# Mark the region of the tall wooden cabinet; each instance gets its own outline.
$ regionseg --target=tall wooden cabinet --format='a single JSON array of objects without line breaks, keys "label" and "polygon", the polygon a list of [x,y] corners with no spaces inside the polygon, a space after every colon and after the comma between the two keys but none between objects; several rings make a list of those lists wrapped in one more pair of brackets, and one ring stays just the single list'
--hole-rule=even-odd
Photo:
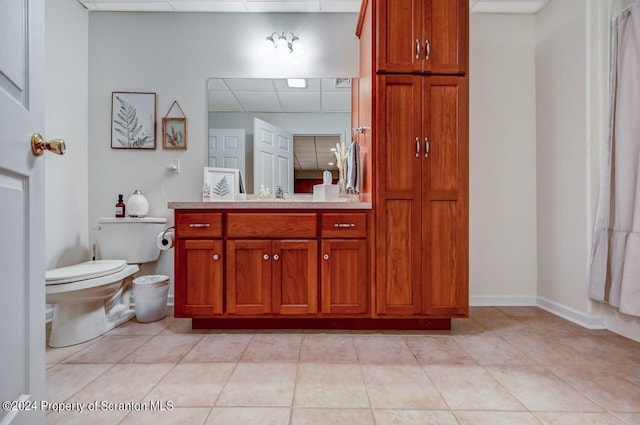
[{"label": "tall wooden cabinet", "polygon": [[[376,313],[382,317],[465,317],[468,313],[468,0],[364,0],[360,18],[359,34],[361,50],[370,51],[371,55],[361,54],[361,77],[372,82],[370,114],[373,154],[374,182]],[[369,27],[373,36],[363,33]],[[360,103],[360,118],[364,114]]]}]

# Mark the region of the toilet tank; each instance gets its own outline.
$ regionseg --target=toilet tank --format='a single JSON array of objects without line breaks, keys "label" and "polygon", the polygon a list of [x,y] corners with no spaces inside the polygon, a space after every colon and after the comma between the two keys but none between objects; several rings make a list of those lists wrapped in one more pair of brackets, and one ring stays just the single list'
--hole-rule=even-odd
[{"label": "toilet tank", "polygon": [[101,259],[121,259],[130,264],[146,263],[158,260],[160,251],[156,243],[157,235],[165,229],[167,218],[161,218],[145,217],[143,218],[97,218],[97,225],[96,240]]}]

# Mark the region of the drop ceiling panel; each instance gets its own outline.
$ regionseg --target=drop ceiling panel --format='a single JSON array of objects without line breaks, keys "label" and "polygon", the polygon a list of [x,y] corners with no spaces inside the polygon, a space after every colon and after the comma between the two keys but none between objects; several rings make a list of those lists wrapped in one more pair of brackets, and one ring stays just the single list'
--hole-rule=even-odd
[{"label": "drop ceiling panel", "polygon": [[235,95],[245,111],[250,112],[283,112],[275,92],[236,92]]},{"label": "drop ceiling panel", "polygon": [[321,90],[320,80],[315,78],[306,78],[307,88],[293,88],[289,87],[287,83],[287,79],[277,79],[273,80],[273,84],[278,92],[290,92],[311,91],[315,91],[317,92]]},{"label": "drop ceiling panel", "polygon": [[240,78],[235,78],[231,79],[224,79],[224,81],[229,88],[233,91],[252,91],[273,92],[275,91],[274,86],[272,80],[268,79]]},{"label": "drop ceiling panel", "polygon": [[234,95],[230,92],[214,91],[216,92],[210,91],[209,94],[209,111],[222,111],[239,112],[243,111],[242,105],[240,105]]},{"label": "drop ceiling panel", "polygon": [[213,78],[209,79],[207,83],[209,92],[210,91],[229,91],[228,87],[225,83],[223,79],[222,79]]},{"label": "drop ceiling panel", "polygon": [[351,108],[351,92],[326,92],[322,94],[322,108],[323,112],[350,112]]},{"label": "drop ceiling panel", "polygon": [[320,92],[284,92],[278,94],[284,112],[320,112]]}]

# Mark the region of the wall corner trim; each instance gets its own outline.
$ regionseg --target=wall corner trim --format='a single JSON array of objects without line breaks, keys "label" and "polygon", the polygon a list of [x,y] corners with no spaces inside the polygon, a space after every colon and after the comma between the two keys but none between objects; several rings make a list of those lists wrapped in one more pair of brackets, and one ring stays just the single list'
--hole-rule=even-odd
[{"label": "wall corner trim", "polygon": [[538,296],[536,305],[545,310],[572,322],[585,328],[594,330],[597,329],[606,329],[604,316],[601,314],[592,314],[574,309],[565,305],[556,302],[543,297]]}]

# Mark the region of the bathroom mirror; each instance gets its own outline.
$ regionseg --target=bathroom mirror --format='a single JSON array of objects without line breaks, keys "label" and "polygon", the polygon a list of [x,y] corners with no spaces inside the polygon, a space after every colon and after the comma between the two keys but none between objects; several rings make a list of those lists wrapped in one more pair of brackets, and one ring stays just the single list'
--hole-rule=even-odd
[{"label": "bathroom mirror", "polygon": [[333,148],[339,143],[349,143],[351,135],[351,96],[352,78],[260,79],[234,78],[212,78],[207,81],[208,99],[208,132],[209,138],[208,167],[240,168],[248,194],[257,192],[261,183],[273,193],[276,186],[281,186],[286,193],[311,193],[314,184],[322,183],[322,171],[329,170],[337,177]]}]

